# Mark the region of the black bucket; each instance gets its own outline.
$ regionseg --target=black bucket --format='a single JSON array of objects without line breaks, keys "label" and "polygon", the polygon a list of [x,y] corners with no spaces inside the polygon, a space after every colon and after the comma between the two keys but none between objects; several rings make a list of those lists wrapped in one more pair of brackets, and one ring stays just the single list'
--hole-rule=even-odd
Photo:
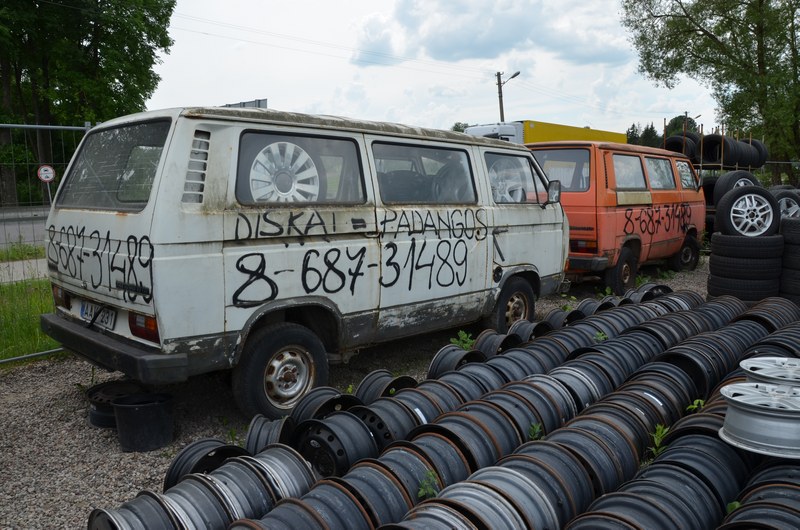
[{"label": "black bucket", "polygon": [[112,403],[114,408],[119,441],[123,452],[142,452],[151,451],[168,445],[173,440],[173,421],[172,396],[164,393],[142,393],[128,395],[117,398]]}]

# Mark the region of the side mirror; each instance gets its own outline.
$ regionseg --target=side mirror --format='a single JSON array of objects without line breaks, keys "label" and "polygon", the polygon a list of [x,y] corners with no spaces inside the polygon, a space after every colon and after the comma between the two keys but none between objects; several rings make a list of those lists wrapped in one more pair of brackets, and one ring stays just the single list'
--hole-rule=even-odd
[{"label": "side mirror", "polygon": [[547,200],[545,204],[558,203],[560,202],[561,188],[561,182],[557,180],[554,180],[549,182],[547,189]]}]

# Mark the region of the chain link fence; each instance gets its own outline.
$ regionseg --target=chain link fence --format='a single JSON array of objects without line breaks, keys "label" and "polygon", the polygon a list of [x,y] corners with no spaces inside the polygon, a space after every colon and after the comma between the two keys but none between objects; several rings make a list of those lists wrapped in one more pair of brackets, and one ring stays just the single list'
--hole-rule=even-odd
[{"label": "chain link fence", "polygon": [[53,310],[49,284],[45,279],[47,270],[44,252],[46,219],[53,196],[69,162],[78,144],[88,129],[88,125],[81,127],[0,124],[0,359],[11,358],[53,348],[56,344],[39,331],[39,314]]}]

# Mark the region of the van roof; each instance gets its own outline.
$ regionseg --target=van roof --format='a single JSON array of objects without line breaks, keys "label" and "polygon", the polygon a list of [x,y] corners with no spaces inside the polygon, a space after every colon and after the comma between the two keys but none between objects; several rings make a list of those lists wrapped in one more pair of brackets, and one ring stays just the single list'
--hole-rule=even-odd
[{"label": "van roof", "polygon": [[315,126],[321,129],[342,130],[435,140],[442,140],[466,144],[476,144],[499,148],[511,149],[528,152],[525,146],[495,139],[479,137],[473,135],[447,130],[418,127],[396,123],[362,120],[330,115],[316,115],[259,108],[223,107],[185,107],[142,112],[121,117],[102,123],[100,127],[115,126],[133,121],[164,117],[177,118],[181,116],[192,119],[208,119],[278,124],[284,126]]},{"label": "van roof", "polygon": [[659,148],[639,145],[597,141],[576,141],[568,140],[566,141],[540,142],[524,144],[528,148],[551,147],[587,147],[594,146],[599,149],[615,149],[613,150],[640,154],[650,154],[662,156],[672,156],[689,160],[689,157],[682,153]]}]

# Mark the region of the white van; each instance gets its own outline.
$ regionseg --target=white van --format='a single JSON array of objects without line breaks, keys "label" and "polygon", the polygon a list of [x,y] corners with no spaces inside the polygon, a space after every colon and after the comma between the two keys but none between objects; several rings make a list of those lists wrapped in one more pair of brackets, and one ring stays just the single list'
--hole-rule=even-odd
[{"label": "white van", "polygon": [[557,291],[563,285],[569,233],[559,199],[559,182],[549,184],[529,151],[522,146],[446,131],[262,109],[188,108],[141,113],[106,122],[87,133],[66,172],[49,215],[46,253],[57,311],[41,316],[42,329],[72,351],[105,368],[118,370],[146,384],[179,382],[199,373],[231,368],[234,396],[245,414],[285,415],[314,386],[327,384],[328,363],[343,361],[359,347],[485,319],[484,323],[503,332],[513,320],[533,317],[535,298]]}]

